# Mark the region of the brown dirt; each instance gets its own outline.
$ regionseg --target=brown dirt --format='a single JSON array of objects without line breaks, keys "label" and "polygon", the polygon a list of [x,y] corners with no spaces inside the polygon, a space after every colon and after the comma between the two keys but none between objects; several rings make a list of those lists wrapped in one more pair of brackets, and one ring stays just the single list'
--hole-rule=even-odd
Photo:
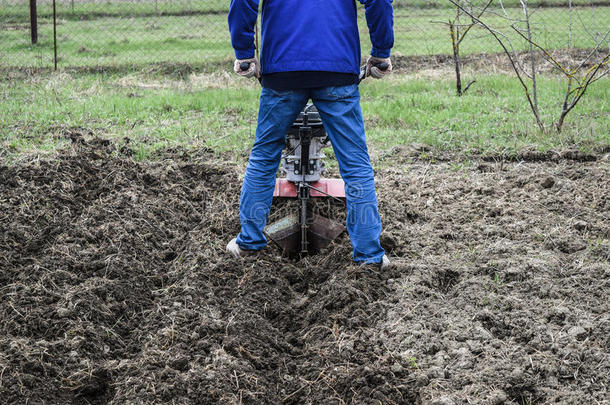
[{"label": "brown dirt", "polygon": [[418,162],[378,172],[380,207],[385,227],[382,241],[397,267],[382,273],[351,265],[349,242],[344,235],[323,254],[297,261],[281,258],[273,247],[243,261],[228,259],[222,250],[238,228],[239,170],[204,150],[194,155],[170,150],[148,163],[138,163],[129,158],[129,150],[99,139],[85,140],[75,135],[73,147],[45,160],[31,159],[0,169],[0,402],[4,404],[244,403],[471,404],[608,404],[607,389],[610,384],[610,316],[608,297],[610,274],[610,167],[604,158],[584,162],[571,160],[497,163],[485,161],[457,170],[451,164]]},{"label": "brown dirt", "polygon": [[[425,70],[454,70],[453,55],[415,55],[411,56],[393,55],[393,66],[397,72],[413,73]],[[461,65],[470,71],[481,72],[506,73],[513,74],[513,68],[508,57],[503,52],[497,53],[470,54],[461,56]],[[565,67],[569,66],[576,67],[591,55],[592,49],[569,48],[565,49],[550,50],[549,53],[557,63]],[[563,74],[553,63],[550,63],[542,52],[535,52],[537,63],[537,72],[546,73]],[[582,66],[584,70],[602,61],[604,57],[608,55],[609,51],[601,49]],[[518,59],[523,63],[528,61],[529,55],[528,51],[517,52]]]},{"label": "brown dirt", "polygon": [[[181,86],[180,81],[188,80],[198,82],[203,81],[213,87],[218,85],[210,81],[219,80],[223,86],[230,85],[231,81],[225,74],[231,70],[233,59],[202,64],[196,64],[169,62],[152,63],[144,65],[137,65],[129,64],[106,66],[79,66],[63,67],[62,71],[66,73],[115,73],[121,75],[131,75],[135,72],[147,75],[158,75],[166,77],[164,83],[152,83],[158,87]],[[391,57],[395,73],[414,73],[430,71],[442,71],[452,75],[454,69],[453,56],[448,54],[426,55],[403,55],[396,53]],[[461,56],[461,64],[465,73],[476,72],[485,73],[514,74],[513,69],[507,56],[502,52],[491,53],[469,54]],[[44,72],[53,72],[52,66],[44,67],[36,67],[0,66],[0,80],[26,80],[34,76],[38,76]],[[549,52],[555,60],[563,66],[576,66],[589,56],[592,49],[569,48],[553,50]],[[541,52],[536,52],[538,73],[562,74],[552,63],[548,62]],[[608,54],[608,50],[600,49],[596,55],[583,65],[585,69],[600,61]],[[529,55],[525,50],[517,52],[520,62],[526,62]],[[119,86],[135,79],[130,76],[120,79]],[[249,84],[257,86],[256,81]]]}]

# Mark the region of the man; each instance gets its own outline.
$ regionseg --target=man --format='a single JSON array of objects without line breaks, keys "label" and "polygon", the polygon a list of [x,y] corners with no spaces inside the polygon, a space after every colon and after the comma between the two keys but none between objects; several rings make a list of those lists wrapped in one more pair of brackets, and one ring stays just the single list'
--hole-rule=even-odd
[{"label": "man", "polygon": [[[353,258],[357,263],[372,264],[384,268],[390,264],[380,243],[381,223],[378,210],[373,173],[367,148],[358,87],[361,54],[355,0],[265,0],[262,5],[262,47],[261,64],[255,57],[254,29],[258,14],[259,0],[231,0],[228,20],[232,44],[237,58],[234,65],[235,73],[245,77],[260,77],[262,86],[256,135],[242,187],[240,205],[241,233],[227,244],[227,251],[235,257],[241,257],[264,248],[267,242],[263,232],[272,201],[276,175],[285,141],[286,132],[310,98],[318,110],[333,147],[346,188],[347,228],[353,248]],[[392,0],[359,0],[363,5],[373,47],[366,68],[366,74],[380,79],[391,72],[390,51],[393,45],[393,15]],[[384,71],[377,67],[384,61],[388,67]]]}]

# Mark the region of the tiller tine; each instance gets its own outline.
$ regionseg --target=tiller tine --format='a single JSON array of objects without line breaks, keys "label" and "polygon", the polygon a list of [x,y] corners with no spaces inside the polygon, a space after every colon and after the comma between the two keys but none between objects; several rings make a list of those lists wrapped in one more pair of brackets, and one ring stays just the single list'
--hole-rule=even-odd
[{"label": "tiller tine", "polygon": [[[290,254],[301,253],[302,243],[302,230],[298,214],[292,214],[268,225],[265,229],[266,236],[274,242],[285,252]],[[308,215],[307,238],[308,253],[314,253],[318,252],[327,246],[345,230],[344,226],[336,222],[316,214],[312,213]]]},{"label": "tiller tine", "polygon": [[299,222],[299,216],[296,214],[292,214],[277,221],[267,225],[264,231],[266,236],[274,242],[285,252],[297,252],[300,250],[301,242],[301,228]]},{"label": "tiller tine", "polygon": [[327,246],[345,230],[344,226],[334,221],[316,214],[311,214],[311,222],[308,227],[307,232],[308,244],[310,252],[318,252]]},{"label": "tiller tine", "polygon": [[[343,225],[314,213],[300,211],[300,214],[294,213],[270,224],[265,229],[265,234],[286,253],[305,253],[302,247],[306,246],[307,253],[314,253],[318,252],[327,246],[346,229]],[[321,179],[307,186],[307,195],[313,199],[329,197],[341,200],[345,199],[344,182],[340,179]],[[299,194],[297,185],[284,179],[277,179],[273,197],[298,198]],[[306,244],[302,243],[303,233],[303,218],[305,218],[306,228]]]},{"label": "tiller tine", "polygon": [[299,203],[298,212],[290,215],[268,225],[265,229],[266,235],[280,247],[286,253],[297,253],[304,255],[317,252],[325,247],[345,230],[344,226],[328,219],[311,212],[308,205],[310,200],[329,197],[343,202],[345,198],[345,185],[342,179],[326,179],[321,176],[325,173],[322,149],[331,145],[330,141],[325,131],[319,114],[313,105],[307,105],[287,132],[285,150],[282,155],[282,162],[281,171],[285,177],[277,179],[273,196],[277,198],[297,198]]}]

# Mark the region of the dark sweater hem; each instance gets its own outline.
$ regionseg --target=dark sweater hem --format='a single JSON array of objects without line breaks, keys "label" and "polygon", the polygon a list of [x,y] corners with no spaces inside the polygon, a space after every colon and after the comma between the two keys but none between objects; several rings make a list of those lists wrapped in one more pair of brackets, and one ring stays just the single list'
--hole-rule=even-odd
[{"label": "dark sweater hem", "polygon": [[281,91],[288,90],[325,87],[334,86],[342,86],[358,84],[358,75],[348,73],[344,73],[320,71],[294,71],[290,72],[281,72],[262,75],[262,86]]}]

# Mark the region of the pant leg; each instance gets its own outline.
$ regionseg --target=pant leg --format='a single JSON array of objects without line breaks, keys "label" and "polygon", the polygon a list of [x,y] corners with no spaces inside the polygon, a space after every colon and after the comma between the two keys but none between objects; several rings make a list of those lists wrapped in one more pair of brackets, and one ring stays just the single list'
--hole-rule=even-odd
[{"label": "pant leg", "polygon": [[374,176],[366,144],[364,124],[360,107],[360,96],[357,85],[319,88],[312,91],[311,97],[320,114],[337,158],[341,175],[346,185],[347,218],[346,225],[353,247],[353,257],[356,262],[369,263],[379,263],[385,253],[380,244],[381,225],[374,182]]},{"label": "pant leg", "polygon": [[264,248],[267,242],[263,232],[272,201],[276,175],[285,143],[286,132],[308,100],[308,91],[277,91],[263,87],[260,98],[259,112],[255,140],[250,156],[242,186],[240,201],[240,211],[241,231],[237,238],[237,243],[241,248],[249,250],[259,250]]}]

